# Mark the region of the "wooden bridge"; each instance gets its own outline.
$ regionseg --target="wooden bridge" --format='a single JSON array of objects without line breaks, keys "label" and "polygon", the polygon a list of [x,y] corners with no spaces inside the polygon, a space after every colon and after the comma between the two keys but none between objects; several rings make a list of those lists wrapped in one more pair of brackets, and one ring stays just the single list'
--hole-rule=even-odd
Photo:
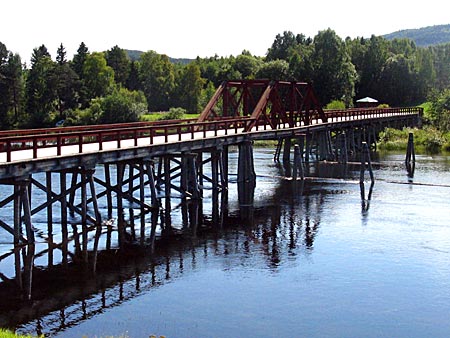
[{"label": "wooden bridge", "polygon": [[[249,186],[254,187],[256,179],[253,161],[253,140],[278,140],[274,159],[278,161],[282,152],[283,162],[290,162],[292,139],[298,144],[294,165],[313,160],[342,160],[348,152],[359,151],[362,143],[375,144],[378,132],[387,127],[416,126],[422,112],[421,108],[352,109],[336,111],[323,111],[311,87],[308,83],[256,80],[223,82],[198,119],[87,126],[5,131],[0,132],[0,184],[10,187],[11,193],[0,201],[0,208],[10,205],[12,225],[0,218],[0,226],[12,235],[16,244],[34,243],[33,217],[40,212],[47,214],[49,242],[54,232],[53,207],[56,203],[60,212],[58,225],[64,243],[68,238],[68,213],[79,216],[83,231],[90,226],[101,227],[105,220],[113,218],[113,204],[116,212],[119,245],[125,241],[126,225],[122,209],[125,200],[141,208],[141,224],[145,223],[145,214],[156,208],[164,208],[160,201],[163,196],[168,209],[172,194],[177,193],[182,198],[201,199],[203,189],[208,185],[215,191],[226,191],[228,186],[228,150],[231,145],[239,148],[237,182],[243,195]],[[98,198],[107,198],[107,215],[101,213],[98,207]],[[32,199],[34,189],[42,190],[46,196],[45,202]],[[141,228],[140,241],[144,242],[144,232]],[[36,179],[36,175],[44,175],[45,179]],[[146,198],[146,188],[151,198]],[[210,171],[202,170],[209,165]]]}]

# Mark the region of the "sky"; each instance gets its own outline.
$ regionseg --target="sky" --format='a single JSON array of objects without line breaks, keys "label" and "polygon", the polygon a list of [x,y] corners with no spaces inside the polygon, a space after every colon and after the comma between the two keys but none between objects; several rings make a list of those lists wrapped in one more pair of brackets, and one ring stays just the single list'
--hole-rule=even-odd
[{"label": "sky", "polygon": [[409,29],[450,23],[450,3],[443,0],[412,1],[390,0],[365,1],[361,0],[252,0],[164,0],[160,1],[142,0],[79,0],[75,1],[59,0],[5,0],[0,3],[0,41],[11,51],[20,55],[23,61],[28,63],[33,49],[44,44],[54,59],[58,47],[62,43],[70,60],[75,54],[81,42],[85,43],[90,52],[107,50],[116,45],[124,49],[146,51],[150,50],[176,58],[188,58],[238,55],[244,50],[250,51],[253,55],[264,56],[278,34],[288,31],[313,37],[320,31],[331,27],[341,38],[369,37],[373,34],[381,35],[404,29]]}]

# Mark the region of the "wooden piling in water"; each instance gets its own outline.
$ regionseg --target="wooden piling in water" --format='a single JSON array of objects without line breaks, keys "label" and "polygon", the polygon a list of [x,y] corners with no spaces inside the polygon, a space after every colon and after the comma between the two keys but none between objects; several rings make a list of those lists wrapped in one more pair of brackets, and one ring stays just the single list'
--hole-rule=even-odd
[{"label": "wooden piling in water", "polygon": [[415,156],[414,141],[414,137],[413,133],[410,132],[408,136],[407,152],[406,154],[405,163],[409,163],[414,162],[415,164]]},{"label": "wooden piling in water", "polygon": [[286,138],[285,140],[284,138],[283,156],[283,163],[290,162],[290,154],[292,143],[291,139],[290,138]]},{"label": "wooden piling in water", "polygon": [[303,165],[302,152],[299,145],[297,144],[295,145],[294,146],[294,159],[293,178],[295,180],[296,180],[299,175],[301,179],[304,180],[304,169]]},{"label": "wooden piling in water", "polygon": [[67,191],[67,185],[66,181],[67,177],[65,170],[60,173],[60,196],[61,194],[60,200],[61,222],[62,244],[62,261],[63,265],[67,265],[68,261],[67,254],[68,256],[68,230],[67,207],[67,197],[66,199]]},{"label": "wooden piling in water", "polygon": [[374,182],[374,176],[370,157],[370,153],[368,145],[366,142],[362,142],[361,160],[360,179],[360,183],[363,183],[364,181],[365,172],[366,168],[366,163],[368,169],[371,181],[372,182]]}]

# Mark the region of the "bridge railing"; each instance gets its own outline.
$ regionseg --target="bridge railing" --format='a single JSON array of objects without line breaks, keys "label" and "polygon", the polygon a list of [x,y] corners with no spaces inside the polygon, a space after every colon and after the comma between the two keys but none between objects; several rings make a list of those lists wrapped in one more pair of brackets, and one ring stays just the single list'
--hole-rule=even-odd
[{"label": "bridge railing", "polygon": [[[151,123],[146,122],[74,127],[39,129],[0,132],[0,153],[6,153],[6,162],[13,162],[12,153],[24,150],[32,150],[32,154],[25,157],[29,160],[45,157],[45,154],[38,156],[38,150],[48,148],[57,148],[50,156],[63,156],[63,148],[69,146],[77,146],[77,151],[72,150],[71,155],[75,153],[81,154],[85,151],[102,151],[106,142],[116,142],[115,149],[121,149],[126,139],[128,148],[133,140],[132,146],[139,146],[139,140],[147,139],[146,145],[154,145],[156,140],[160,143],[177,142],[201,137],[205,138],[210,136],[227,135],[231,132],[237,133],[247,130],[251,125],[255,131],[273,129],[268,120],[256,120],[249,117],[223,117],[219,119],[197,122],[193,119],[160,121]],[[336,110],[325,111],[328,123],[395,116],[422,114],[422,108],[413,107],[409,108],[383,108]],[[277,128],[286,128],[293,127],[292,122],[280,123]],[[96,150],[86,150],[88,145],[98,143]],[[294,123],[297,128],[300,123]]]},{"label": "bridge railing", "polygon": [[402,108],[365,108],[363,109],[359,108],[343,110],[325,110],[324,112],[327,118],[328,122],[335,122],[348,121],[358,119],[380,118],[392,116],[411,115],[417,114],[421,116],[423,112],[423,108],[417,107],[404,107]]},{"label": "bridge railing", "polygon": [[[194,120],[185,120],[163,121],[159,123],[145,124],[130,124],[102,125],[98,129],[84,128],[75,129],[69,128],[63,131],[59,128],[43,129],[44,133],[39,135],[39,130],[29,130],[27,135],[25,131],[17,136],[11,136],[3,137],[0,142],[0,152],[6,152],[6,162],[12,162],[12,153],[24,150],[32,150],[32,155],[28,159],[34,159],[38,158],[38,150],[48,148],[56,148],[56,156],[61,156],[63,147],[70,146],[78,146],[77,153],[81,154],[86,150],[86,146],[94,143],[98,144],[98,151],[104,150],[105,143],[110,142],[117,142],[115,148],[121,149],[123,142],[132,140],[135,147],[139,145],[138,140],[144,139],[148,140],[147,145],[153,145],[157,139],[159,143],[178,142],[184,140],[210,136],[227,135],[233,130],[235,134],[246,128],[252,119],[246,118],[223,118],[219,120],[200,122],[194,122]],[[214,134],[207,134],[212,131]]]}]

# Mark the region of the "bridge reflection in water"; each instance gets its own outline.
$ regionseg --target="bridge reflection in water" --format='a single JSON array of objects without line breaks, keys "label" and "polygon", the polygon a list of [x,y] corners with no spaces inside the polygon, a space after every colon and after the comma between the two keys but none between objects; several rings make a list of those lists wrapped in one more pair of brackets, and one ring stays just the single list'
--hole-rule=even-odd
[{"label": "bridge reflection in water", "polygon": [[[270,174],[258,176],[258,189],[238,189],[238,184],[231,179],[228,191],[209,190],[202,200],[180,200],[179,205],[167,205],[170,201],[161,201],[166,209],[145,211],[145,242],[135,239],[134,232],[141,231],[139,212],[143,209],[131,205],[124,205],[124,214],[127,221],[126,244],[119,248],[117,231],[113,231],[115,224],[105,224],[101,227],[79,229],[74,225],[66,243],[46,242],[51,236],[40,231],[35,244],[19,247],[2,256],[2,267],[14,260],[15,271],[10,271],[11,276],[2,275],[3,281],[0,285],[0,326],[16,328],[19,332],[50,335],[60,332],[152,289],[195,272],[199,263],[225,256],[228,264],[261,265],[274,270],[290,256],[306,254],[313,249],[315,236],[319,230],[324,200],[327,193],[326,181],[318,180],[294,181],[284,176],[285,168],[274,164]],[[322,164],[310,168],[326,176],[335,177],[335,173],[325,172]],[[340,176],[342,166],[333,166]],[[245,191],[247,195],[241,195],[238,191]]]}]

